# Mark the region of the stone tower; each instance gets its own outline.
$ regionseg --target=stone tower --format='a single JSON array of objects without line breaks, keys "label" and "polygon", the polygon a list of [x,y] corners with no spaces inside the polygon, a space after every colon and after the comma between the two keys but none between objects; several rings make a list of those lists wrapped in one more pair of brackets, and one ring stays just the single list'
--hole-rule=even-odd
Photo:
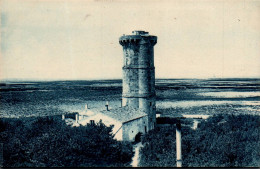
[{"label": "stone tower", "polygon": [[120,37],[119,42],[123,47],[124,64],[123,69],[123,86],[122,101],[122,105],[141,109],[143,111],[148,114],[148,131],[154,128],[156,124],[156,115],[155,92],[155,78],[154,55],[154,46],[157,42],[157,37],[149,35],[149,33],[144,31],[133,31],[131,35],[124,35]]}]

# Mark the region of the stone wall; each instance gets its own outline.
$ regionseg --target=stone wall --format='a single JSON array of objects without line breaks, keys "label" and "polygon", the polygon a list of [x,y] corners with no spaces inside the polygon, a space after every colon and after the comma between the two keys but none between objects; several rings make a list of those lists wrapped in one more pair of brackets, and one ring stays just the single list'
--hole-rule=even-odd
[{"label": "stone wall", "polygon": [[155,79],[154,56],[154,46],[157,42],[157,37],[148,35],[148,32],[142,31],[133,31],[133,35],[121,36],[119,42],[123,47],[124,64],[123,69],[123,83],[122,106],[129,106],[137,108],[142,108],[149,116],[149,121],[148,130],[153,129],[156,122],[155,117],[156,119],[155,102]]},{"label": "stone wall", "polygon": [[123,124],[123,128],[122,126],[123,132],[123,140],[135,141],[136,134],[137,135],[140,131],[140,133],[145,134],[145,126],[147,131],[148,131],[148,116],[144,116],[144,117],[137,119],[124,123]]}]

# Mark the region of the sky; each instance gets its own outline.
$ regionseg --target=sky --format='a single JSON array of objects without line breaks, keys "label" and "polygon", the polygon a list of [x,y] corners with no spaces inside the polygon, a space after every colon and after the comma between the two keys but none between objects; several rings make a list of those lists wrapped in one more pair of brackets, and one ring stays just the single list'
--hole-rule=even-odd
[{"label": "sky", "polygon": [[130,1],[124,0],[24,0],[0,0],[1,22],[0,80],[7,79],[73,80],[102,79],[122,79],[123,53],[122,47],[118,41],[120,36],[130,34],[134,30],[144,30],[158,37],[157,43],[154,47],[156,78],[239,78],[244,77],[251,78],[260,77],[260,0],[156,0],[136,0]]}]

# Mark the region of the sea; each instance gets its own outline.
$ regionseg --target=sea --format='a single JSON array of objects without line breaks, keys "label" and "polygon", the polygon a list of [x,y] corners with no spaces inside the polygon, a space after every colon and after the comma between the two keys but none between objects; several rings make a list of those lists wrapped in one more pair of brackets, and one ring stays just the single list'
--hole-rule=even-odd
[{"label": "sea", "polygon": [[[104,108],[107,101],[111,109],[121,106],[122,86],[122,80],[117,79],[113,80],[85,80],[63,81],[0,81],[0,118],[17,118],[37,116],[45,116],[79,112],[85,111],[86,103],[89,109],[100,108]],[[223,113],[226,114],[249,114],[260,115],[260,79],[246,78],[229,78],[227,79],[156,79],[155,85],[156,87],[156,108],[158,111],[167,110],[168,115],[185,114],[196,114],[211,115]]]}]

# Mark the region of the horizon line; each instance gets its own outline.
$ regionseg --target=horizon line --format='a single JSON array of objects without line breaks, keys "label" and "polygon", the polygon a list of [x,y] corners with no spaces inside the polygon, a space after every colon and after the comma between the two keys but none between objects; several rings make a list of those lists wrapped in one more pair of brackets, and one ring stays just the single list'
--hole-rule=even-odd
[{"label": "horizon line", "polygon": [[[0,79],[0,82],[16,82],[21,81],[25,82],[32,81],[88,81],[105,80],[123,80],[120,78],[97,78],[79,79],[48,79],[30,78],[7,78],[5,79]],[[210,79],[260,79],[259,77],[214,77],[196,78],[189,78],[187,77],[179,78],[175,77],[177,78],[155,78],[155,80],[178,80],[191,79],[195,80]]]}]

